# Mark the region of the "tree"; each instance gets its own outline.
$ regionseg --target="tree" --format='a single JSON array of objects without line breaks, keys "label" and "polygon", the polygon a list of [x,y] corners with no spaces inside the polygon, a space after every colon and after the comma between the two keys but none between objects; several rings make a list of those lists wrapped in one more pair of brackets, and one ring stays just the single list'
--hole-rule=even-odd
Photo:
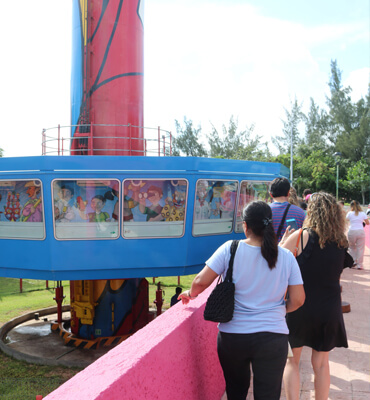
[{"label": "tree", "polygon": [[[365,204],[365,194],[369,189],[370,178],[369,171],[369,166],[363,158],[361,160],[349,167],[347,171],[347,181],[342,182],[348,190],[349,188],[352,193],[361,192],[362,200],[362,204]],[[354,199],[356,196],[353,196]]]},{"label": "tree", "polygon": [[330,123],[330,138],[335,146],[335,151],[341,152],[343,157],[355,162],[369,157],[370,134],[369,123],[369,93],[366,100],[361,99],[354,105],[351,99],[352,88],[348,87],[343,87],[341,81],[341,72],[337,66],[337,62],[332,60],[331,63],[331,78],[329,84],[331,96],[326,100],[329,107]]},{"label": "tree", "polygon": [[[321,150],[317,150],[311,151],[307,146],[303,147],[301,145],[299,154],[294,156],[293,160],[295,172],[295,177],[292,182],[299,196],[306,188],[310,188],[313,192],[323,190],[331,193],[335,193],[335,169],[333,157]],[[290,164],[290,154],[281,154],[271,161],[272,161],[281,163],[289,168]],[[303,151],[304,148],[306,152]]]},{"label": "tree", "polygon": [[350,94],[352,90],[350,87],[343,87],[341,81],[341,72],[338,67],[336,60],[331,60],[331,75],[329,85],[331,97],[326,99],[329,107],[329,112],[331,117],[334,130],[333,131],[334,136],[337,136],[344,132],[350,133],[353,128],[354,119],[353,118],[354,111]]},{"label": "tree", "polygon": [[0,157],[4,156],[3,155],[3,149],[0,148]]},{"label": "tree", "polygon": [[327,134],[328,130],[329,122],[329,117],[325,111],[320,109],[314,102],[313,98],[310,98],[310,109],[307,116],[304,117],[305,127],[306,125],[305,139],[305,143],[310,149],[317,150],[324,150],[328,148]]},{"label": "tree", "polygon": [[283,120],[283,136],[278,136],[272,139],[272,143],[277,147],[280,153],[290,153],[291,143],[292,141],[294,150],[300,143],[298,126],[301,121],[304,121],[305,117],[301,110],[302,108],[302,104],[298,104],[297,98],[295,98],[294,102],[291,102],[291,111],[289,111],[285,108],[284,108],[286,115],[286,121]]},{"label": "tree", "polygon": [[229,126],[222,125],[222,133],[220,134],[213,124],[211,133],[207,136],[210,149],[210,156],[215,157],[229,159],[252,160],[258,160],[267,159],[270,155],[268,148],[267,143],[260,143],[261,136],[251,137],[254,129],[253,125],[250,127],[238,132],[238,120],[235,120],[233,116],[231,116],[229,122]]},{"label": "tree", "polygon": [[201,136],[201,127],[195,128],[193,127],[193,123],[191,120],[187,120],[184,116],[184,127],[180,125],[176,119],[175,121],[177,133],[177,137],[173,141],[173,147],[172,154],[179,157],[181,152],[187,156],[202,157],[206,157],[207,153],[203,145],[198,141]]}]

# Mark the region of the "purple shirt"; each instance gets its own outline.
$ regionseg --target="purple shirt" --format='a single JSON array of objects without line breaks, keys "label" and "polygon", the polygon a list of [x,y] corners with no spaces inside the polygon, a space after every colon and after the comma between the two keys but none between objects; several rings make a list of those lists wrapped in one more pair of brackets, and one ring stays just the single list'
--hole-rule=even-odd
[{"label": "purple shirt", "polygon": [[[284,224],[280,234],[277,241],[280,241],[287,227],[286,219],[295,219],[296,223],[297,223],[298,229],[302,227],[305,217],[305,213],[299,206],[291,205],[286,216]],[[275,201],[270,205],[272,212],[273,227],[276,234],[280,225],[282,218],[284,214],[285,210],[289,203],[287,202],[280,203]]]}]

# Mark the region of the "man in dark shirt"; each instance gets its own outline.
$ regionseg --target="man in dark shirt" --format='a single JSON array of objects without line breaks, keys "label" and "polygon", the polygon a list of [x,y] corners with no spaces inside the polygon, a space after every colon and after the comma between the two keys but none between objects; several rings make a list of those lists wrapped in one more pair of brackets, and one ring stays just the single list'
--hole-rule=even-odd
[{"label": "man in dark shirt", "polygon": [[176,303],[180,301],[179,299],[178,301],[178,297],[182,291],[182,288],[180,287],[176,287],[176,291],[175,295],[172,296],[171,299],[170,305],[171,307],[176,304]]},{"label": "man in dark shirt", "polygon": [[[274,201],[270,206],[272,210],[273,227],[277,235],[278,230],[287,207],[289,204],[288,199],[290,188],[290,181],[286,178],[277,178],[272,181],[270,188],[270,195]],[[305,212],[299,207],[291,204],[289,209],[286,215],[284,223],[278,238],[278,241],[280,241],[288,225],[290,225],[293,229],[294,221],[287,223],[287,220],[295,220],[295,224],[294,229],[298,229],[302,227],[305,216]]]}]

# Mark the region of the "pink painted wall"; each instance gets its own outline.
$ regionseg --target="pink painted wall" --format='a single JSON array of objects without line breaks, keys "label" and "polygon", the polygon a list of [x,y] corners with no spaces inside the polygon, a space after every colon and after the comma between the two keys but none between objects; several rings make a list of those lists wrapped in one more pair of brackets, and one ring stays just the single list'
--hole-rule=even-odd
[{"label": "pink painted wall", "polygon": [[222,370],[219,364],[216,347],[216,340],[218,331],[216,323],[204,321],[203,312],[206,301],[213,285],[186,306],[179,303],[164,313],[134,335],[99,359],[46,397],[47,400],[63,400],[77,398],[81,400],[157,400],[193,400],[197,399],[208,400],[217,400],[221,398],[224,392],[225,386]]}]

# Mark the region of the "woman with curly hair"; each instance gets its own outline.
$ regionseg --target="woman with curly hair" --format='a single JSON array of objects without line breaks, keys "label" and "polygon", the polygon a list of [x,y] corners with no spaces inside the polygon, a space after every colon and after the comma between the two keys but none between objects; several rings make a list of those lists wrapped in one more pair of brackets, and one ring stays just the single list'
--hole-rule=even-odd
[{"label": "woman with curly hair", "polygon": [[345,254],[348,243],[345,233],[345,217],[334,197],[328,193],[321,192],[312,194],[308,202],[307,215],[303,225],[303,232],[297,231],[290,235],[281,245],[294,252],[297,246],[297,260],[301,270],[306,298],[304,305],[297,310],[287,315],[287,322],[289,330],[289,340],[294,356],[288,359],[284,373],[284,383],[287,400],[298,400],[300,387],[299,374],[299,362],[303,346],[307,346],[312,348],[311,362],[313,367],[314,375],[315,400],[328,400],[330,383],[329,352],[336,347],[348,347],[341,305],[340,282],[340,276],[344,267]]},{"label": "woman with curly hair", "polygon": [[348,232],[349,251],[352,256],[354,260],[354,265],[357,269],[362,270],[363,268],[363,261],[365,245],[365,239],[364,224],[369,226],[369,221],[366,215],[363,211],[358,201],[352,200],[350,204],[351,211],[347,212],[346,218],[350,224]]}]

